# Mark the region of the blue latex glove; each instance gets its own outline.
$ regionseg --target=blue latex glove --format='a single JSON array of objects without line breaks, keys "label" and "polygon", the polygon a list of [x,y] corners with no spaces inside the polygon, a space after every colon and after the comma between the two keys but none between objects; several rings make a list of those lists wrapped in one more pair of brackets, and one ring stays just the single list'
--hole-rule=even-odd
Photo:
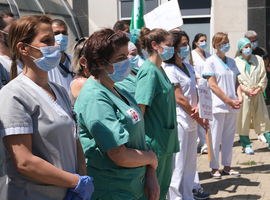
[{"label": "blue latex glove", "polygon": [[66,200],[88,200],[90,199],[92,194],[94,190],[94,186],[92,182],[93,178],[88,176],[79,176],[77,173],[76,175],[80,177],[79,182],[76,188],[72,189],[73,188],[70,188],[68,193],[66,197]]}]

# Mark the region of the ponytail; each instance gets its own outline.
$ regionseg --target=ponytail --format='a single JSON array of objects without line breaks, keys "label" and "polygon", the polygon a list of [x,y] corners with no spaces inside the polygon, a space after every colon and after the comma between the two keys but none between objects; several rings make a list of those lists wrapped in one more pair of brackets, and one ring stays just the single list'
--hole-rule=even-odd
[{"label": "ponytail", "polygon": [[147,47],[147,41],[146,43],[147,37],[147,36],[150,32],[150,29],[149,29],[145,27],[144,26],[141,30],[139,38],[139,41],[141,45],[142,49],[146,50],[147,49],[146,45]]},{"label": "ponytail", "polygon": [[12,61],[10,73],[10,78],[11,80],[17,77],[18,72],[17,71],[17,59],[15,54],[13,54],[12,59]]}]

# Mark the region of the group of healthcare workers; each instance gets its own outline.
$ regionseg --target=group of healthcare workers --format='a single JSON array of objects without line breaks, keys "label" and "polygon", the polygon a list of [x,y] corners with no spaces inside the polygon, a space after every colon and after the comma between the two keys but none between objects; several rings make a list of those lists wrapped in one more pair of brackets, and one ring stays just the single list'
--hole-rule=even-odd
[{"label": "group of healthcare workers", "polygon": [[[238,43],[240,55],[234,60],[225,55],[230,48],[228,35],[221,32],[215,34],[212,40],[213,47],[217,52],[212,56],[204,51],[207,45],[207,39],[205,34],[200,33],[195,36],[191,52],[188,35],[184,31],[142,28],[139,37],[137,32],[131,43],[127,33],[106,28],[95,32],[88,38],[80,38],[74,46],[71,67],[76,74],[72,81],[68,92],[62,87],[48,80],[48,72],[58,65],[62,56],[60,46],[55,42],[51,17],[45,16],[25,16],[13,22],[9,30],[8,41],[13,54],[11,69],[11,82],[0,91],[0,104],[3,109],[0,114],[0,132],[7,150],[8,199],[90,199],[97,200],[124,199],[177,200],[207,199],[210,195],[200,187],[197,166],[197,136],[202,147],[201,153],[207,153],[205,130],[209,129],[209,148],[212,158],[210,162],[211,174],[212,178],[221,178],[219,167],[219,151],[221,147],[223,174],[239,177],[240,173],[231,168],[232,151],[235,132],[239,133],[243,151],[253,154],[248,136],[250,119],[252,119],[256,132],[261,133],[270,141],[270,125],[262,93],[266,87],[267,81],[263,60],[258,56],[252,55],[251,44],[247,38],[241,38]],[[209,122],[199,117],[199,101],[196,88],[197,84],[210,88],[213,105],[213,120]],[[17,77],[17,60],[23,63],[23,72]],[[144,60],[138,53],[138,42],[146,55]],[[191,54],[194,66],[184,60]]]}]

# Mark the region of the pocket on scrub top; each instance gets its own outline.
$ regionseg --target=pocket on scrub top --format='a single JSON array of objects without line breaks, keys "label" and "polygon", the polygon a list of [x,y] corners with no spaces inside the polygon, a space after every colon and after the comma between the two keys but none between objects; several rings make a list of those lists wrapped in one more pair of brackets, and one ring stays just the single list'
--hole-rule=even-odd
[{"label": "pocket on scrub top", "polygon": [[36,199],[43,200],[49,200],[47,199],[54,200],[65,199],[65,198],[67,194],[68,188],[64,187],[49,185],[41,185],[29,183],[26,183],[25,192],[25,196],[27,200],[32,200]]},{"label": "pocket on scrub top", "polygon": [[177,130],[174,128],[164,128],[163,127],[162,132],[160,135],[159,142],[159,146],[160,150],[164,153],[172,153],[174,151],[175,147],[175,145],[174,145],[177,140],[178,143],[177,134]]}]

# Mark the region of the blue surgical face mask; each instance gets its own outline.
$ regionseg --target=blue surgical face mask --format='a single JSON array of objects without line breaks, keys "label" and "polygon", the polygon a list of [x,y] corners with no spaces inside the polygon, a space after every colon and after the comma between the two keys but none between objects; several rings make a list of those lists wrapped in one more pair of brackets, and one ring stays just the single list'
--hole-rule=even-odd
[{"label": "blue surgical face mask", "polygon": [[26,43],[25,44],[31,47],[41,51],[43,55],[43,57],[37,59],[30,55],[29,56],[35,60],[33,61],[37,66],[38,67],[44,71],[49,71],[58,66],[62,55],[60,51],[60,46],[52,46],[42,47],[38,48],[33,46]]},{"label": "blue surgical face mask", "polygon": [[190,52],[190,50],[189,46],[184,46],[186,47],[180,47],[180,53],[177,53],[177,54],[180,58],[184,58],[189,56]]},{"label": "blue surgical face mask", "polygon": [[222,44],[221,47],[220,51],[225,54],[226,53],[228,52],[230,48],[230,44],[228,43],[224,44]]},{"label": "blue surgical face mask", "polygon": [[59,34],[55,36],[55,40],[60,46],[60,51],[65,51],[67,50],[68,42],[68,37],[67,35]]},{"label": "blue surgical face mask", "polygon": [[252,49],[250,48],[246,48],[242,49],[243,54],[246,56],[250,56],[252,52]]},{"label": "blue surgical face mask", "polygon": [[159,53],[160,58],[164,61],[169,60],[174,54],[174,47],[171,47],[165,46],[163,47],[164,51],[163,53]]},{"label": "blue surgical face mask", "polygon": [[199,48],[202,50],[203,50],[207,47],[207,43],[206,42],[202,42],[199,44]]},{"label": "blue surgical face mask", "polygon": [[251,49],[256,49],[258,46],[258,42],[256,41],[257,42],[252,42],[251,45]]},{"label": "blue surgical face mask", "polygon": [[137,67],[139,59],[139,56],[137,55],[135,56],[129,57],[130,63],[131,63],[131,67],[132,69],[136,67]]},{"label": "blue surgical face mask", "polygon": [[129,60],[130,59],[125,59],[125,60],[115,63],[112,64],[107,61],[110,65],[112,65],[114,69],[114,73],[112,74],[110,74],[105,70],[108,74],[108,75],[111,79],[112,81],[117,82],[123,81],[126,77],[127,78],[130,73],[131,69],[131,64]]}]

